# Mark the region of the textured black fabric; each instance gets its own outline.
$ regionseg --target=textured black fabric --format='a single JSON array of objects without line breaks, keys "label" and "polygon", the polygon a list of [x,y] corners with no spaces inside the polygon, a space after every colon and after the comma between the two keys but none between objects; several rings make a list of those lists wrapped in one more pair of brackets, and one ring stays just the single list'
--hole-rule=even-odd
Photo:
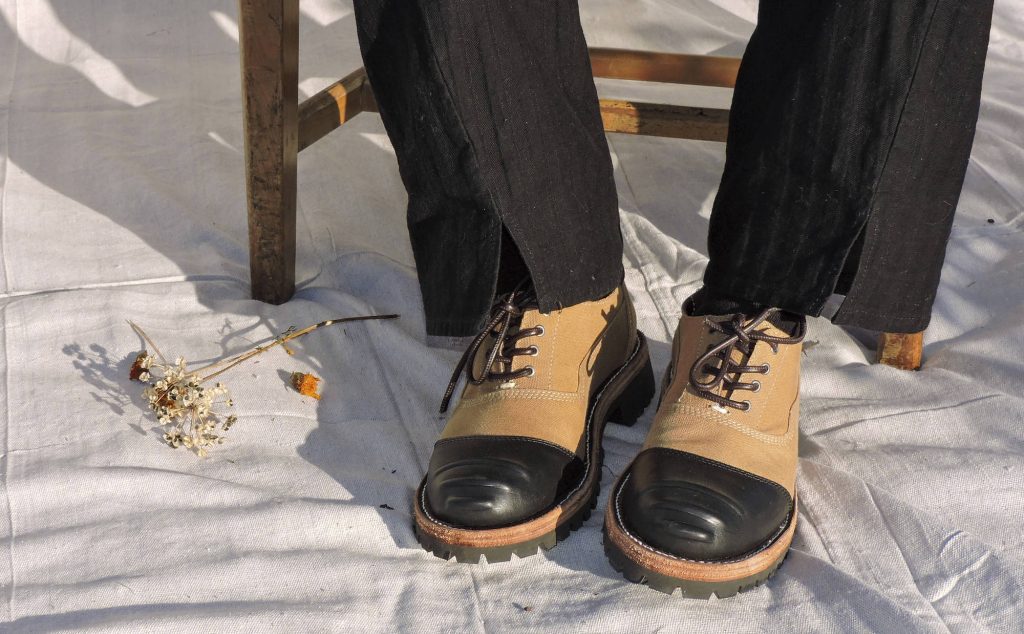
[{"label": "textured black fabric", "polygon": [[[733,101],[725,170],[710,222],[708,266],[703,301],[709,306],[776,307],[816,316],[834,290],[848,295],[834,319],[840,323],[896,332],[921,330],[927,324],[974,134],[993,0],[761,0],[758,25],[745,52]],[[530,269],[542,311],[598,298],[612,291],[623,276],[614,180],[575,0],[355,0],[356,18],[365,64],[409,194],[409,225],[430,335],[472,335],[481,327],[494,296],[502,260]],[[513,239],[518,249],[502,249],[503,237]]]},{"label": "textured black fabric", "polygon": [[708,294],[817,316],[841,279],[852,287],[835,320],[841,323],[896,332],[922,330],[929,320],[953,216],[972,146],[992,11],[992,0],[862,0],[855,2],[808,0],[761,0],[757,26],[743,58],[732,105],[725,171],[709,225],[709,264],[704,278]]},{"label": "textured black fabric", "polygon": [[793,509],[793,500],[783,486],[727,465],[685,452],[656,446],[641,452],[630,466],[623,490],[618,497],[624,525],[646,543],[662,551],[685,558],[703,561],[722,561],[740,558],[768,545],[786,526]]},{"label": "textured black fabric", "polygon": [[503,224],[530,271],[542,311],[604,297],[623,280],[617,194],[576,0],[355,0],[358,35],[366,67],[387,130],[397,154],[401,175],[409,194],[408,221],[425,307],[429,335],[473,335],[483,324],[495,292]]},{"label": "textured black fabric", "polygon": [[968,164],[976,128],[993,8],[993,0],[943,1],[937,3],[928,26],[900,120],[875,191],[856,272],[849,289],[840,289],[847,297],[833,322],[892,332],[913,332],[923,330],[929,322],[948,240]]}]

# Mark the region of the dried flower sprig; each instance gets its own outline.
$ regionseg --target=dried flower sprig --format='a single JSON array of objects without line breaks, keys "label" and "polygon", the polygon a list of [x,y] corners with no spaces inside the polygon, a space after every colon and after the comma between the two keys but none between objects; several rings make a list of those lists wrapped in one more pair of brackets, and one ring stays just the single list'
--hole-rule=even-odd
[{"label": "dried flower sprig", "polygon": [[[189,370],[186,361],[180,356],[171,364],[151,339],[138,325],[130,321],[128,323],[153,351],[155,356],[144,350],[138,354],[131,367],[129,374],[130,379],[148,384],[143,393],[151,410],[155,413],[160,424],[169,428],[162,438],[172,448],[185,447],[192,450],[200,457],[205,457],[210,447],[224,442],[223,432],[228,431],[237,420],[237,416],[224,414],[220,406],[234,406],[227,389],[220,381],[211,386],[203,386],[207,382],[241,363],[280,345],[287,351],[286,343],[322,327],[353,321],[395,319],[398,315],[353,317],[327,320],[299,330],[291,328],[266,345],[258,345],[245,353],[206,365],[195,370]],[[312,393],[318,398],[315,387],[320,380],[313,377]]]}]

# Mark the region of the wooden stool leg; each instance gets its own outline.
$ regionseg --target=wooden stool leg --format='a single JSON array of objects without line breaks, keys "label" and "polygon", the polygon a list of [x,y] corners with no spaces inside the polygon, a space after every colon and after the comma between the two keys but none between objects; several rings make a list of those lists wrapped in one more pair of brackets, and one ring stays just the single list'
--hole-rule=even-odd
[{"label": "wooden stool leg", "polygon": [[923,349],[923,332],[905,334],[884,333],[880,335],[877,351],[877,362],[904,370],[917,370],[921,368]]},{"label": "wooden stool leg", "polygon": [[296,223],[296,189],[298,142],[298,88],[299,0],[239,0],[239,20],[242,69],[246,176],[250,258],[251,292],[255,299],[276,304],[286,302],[294,292]]}]

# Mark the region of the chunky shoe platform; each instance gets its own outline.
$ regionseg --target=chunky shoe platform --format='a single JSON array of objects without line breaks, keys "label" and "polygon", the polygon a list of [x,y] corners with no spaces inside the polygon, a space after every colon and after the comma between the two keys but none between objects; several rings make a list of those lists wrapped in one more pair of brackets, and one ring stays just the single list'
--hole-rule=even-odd
[{"label": "chunky shoe platform", "polygon": [[706,599],[713,594],[721,599],[755,587],[770,578],[782,563],[794,538],[797,516],[795,483],[798,439],[800,347],[806,328],[805,319],[770,308],[755,316],[692,316],[692,304],[688,302],[673,343],[673,361],[666,375],[658,411],[642,450],[614,485],[605,516],[604,547],[612,566],[628,579],[663,592]]},{"label": "chunky shoe platform", "polygon": [[444,397],[443,412],[463,372],[467,375],[466,386],[435,447],[414,504],[415,532],[422,546],[442,558],[475,563],[483,556],[492,563],[535,554],[539,548],[549,549],[582,524],[594,506],[600,482],[601,442],[608,421],[632,425],[651,401],[656,389],[646,341],[637,329],[634,310],[625,289],[620,287],[604,298],[541,314],[531,291],[511,293],[497,301],[491,320],[461,358]]}]

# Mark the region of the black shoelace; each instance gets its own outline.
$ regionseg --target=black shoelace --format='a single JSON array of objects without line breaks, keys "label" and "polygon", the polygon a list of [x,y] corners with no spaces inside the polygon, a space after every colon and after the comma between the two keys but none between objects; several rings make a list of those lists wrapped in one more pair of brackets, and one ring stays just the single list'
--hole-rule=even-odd
[{"label": "black shoelace", "polygon": [[[526,366],[514,371],[510,369],[516,356],[535,356],[538,352],[537,346],[517,347],[519,341],[528,337],[544,335],[543,326],[513,331],[524,311],[537,307],[535,294],[531,289],[514,291],[499,299],[495,306],[490,320],[481,332],[474,338],[456,366],[442,400],[440,413],[446,412],[461,375],[464,370],[470,382],[478,386],[488,381],[508,382],[526,376],[533,376],[534,366]],[[494,342],[488,352],[481,376],[475,376],[473,360],[489,336],[495,336]]]},{"label": "black shoelace", "polygon": [[[739,401],[716,393],[720,389],[730,397],[735,390],[760,391],[759,381],[744,382],[740,380],[744,374],[768,374],[771,366],[767,363],[755,366],[746,364],[752,356],[757,342],[765,342],[776,353],[780,345],[796,344],[803,340],[807,325],[803,319],[799,321],[796,335],[789,337],[772,336],[756,328],[781,311],[775,308],[765,310],[744,325],[747,318],[742,314],[735,314],[731,320],[719,322],[705,318],[705,324],[713,331],[728,335],[723,341],[712,347],[694,362],[689,372],[689,381],[696,394],[723,407],[731,407],[744,412],[750,409],[750,401]],[[735,361],[732,354],[737,351],[741,352],[742,362]],[[709,380],[701,380],[704,375],[711,375]]]}]

